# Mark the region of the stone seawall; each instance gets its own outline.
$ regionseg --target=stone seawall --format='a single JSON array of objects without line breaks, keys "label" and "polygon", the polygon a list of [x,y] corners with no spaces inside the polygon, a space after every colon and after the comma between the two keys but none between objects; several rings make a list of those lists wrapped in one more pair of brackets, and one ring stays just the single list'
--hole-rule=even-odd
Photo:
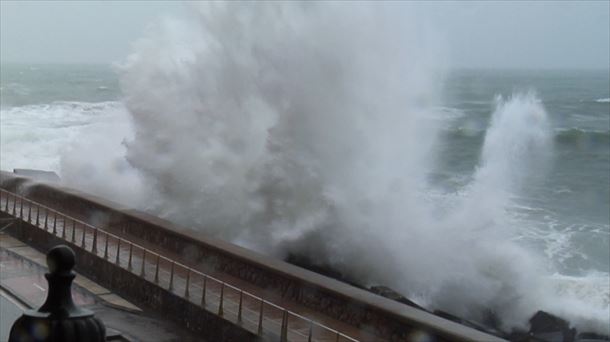
[{"label": "stone seawall", "polygon": [[[0,177],[0,186],[9,191],[15,192],[53,208],[67,213],[93,225],[104,228],[121,235],[134,237],[155,246],[159,251],[165,251],[179,256],[180,262],[205,272],[211,270],[225,273],[249,282],[265,291],[281,296],[283,300],[290,300],[391,341],[409,341],[423,333],[435,336],[437,341],[502,341],[495,337],[441,318],[424,311],[401,304],[315,273],[179,226],[158,218],[111,202],[107,200],[55,185],[36,183],[8,172],[1,172]],[[182,311],[178,316],[184,316]]]}]

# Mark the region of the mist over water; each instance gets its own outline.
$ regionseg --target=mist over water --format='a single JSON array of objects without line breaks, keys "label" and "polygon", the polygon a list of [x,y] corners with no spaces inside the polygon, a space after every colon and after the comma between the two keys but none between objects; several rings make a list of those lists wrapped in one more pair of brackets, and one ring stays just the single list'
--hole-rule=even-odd
[{"label": "mist over water", "polygon": [[506,98],[497,98],[473,175],[455,191],[447,191],[430,177],[439,164],[444,128],[456,114],[443,110],[444,48],[433,31],[416,16],[397,15],[393,6],[269,3],[254,6],[215,3],[192,7],[191,17],[161,23],[135,44],[133,52],[119,68],[124,106],[112,103],[99,122],[82,131],[84,138],[62,151],[61,176],[72,186],[112,198],[247,247],[282,258],[290,254],[303,255],[318,263],[332,266],[364,285],[386,284],[429,309],[438,308],[476,320],[492,310],[507,326],[522,325],[539,308],[563,315],[577,324],[607,331],[609,302],[607,287],[593,294],[565,287],[574,280],[556,277],[557,270],[546,258],[517,240],[528,227],[518,227],[509,209],[519,205],[526,188],[540,184],[552,162],[554,135],[546,108],[533,91],[518,92]]}]

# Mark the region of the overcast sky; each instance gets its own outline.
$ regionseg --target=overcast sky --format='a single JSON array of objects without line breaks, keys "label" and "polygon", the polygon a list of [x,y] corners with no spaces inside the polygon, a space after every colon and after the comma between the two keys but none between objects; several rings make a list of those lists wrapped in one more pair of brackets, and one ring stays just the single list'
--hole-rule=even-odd
[{"label": "overcast sky", "polygon": [[[455,67],[513,68],[609,68],[610,52],[610,1],[560,2],[476,2],[468,1],[456,2],[416,3],[416,7],[447,44],[450,55],[448,59]],[[45,63],[110,63],[123,60],[129,52],[131,43],[143,35],[147,26],[161,17],[184,15],[185,7],[178,2],[146,1],[123,2],[103,1],[49,1],[29,2],[0,0],[0,58],[2,62]]]}]

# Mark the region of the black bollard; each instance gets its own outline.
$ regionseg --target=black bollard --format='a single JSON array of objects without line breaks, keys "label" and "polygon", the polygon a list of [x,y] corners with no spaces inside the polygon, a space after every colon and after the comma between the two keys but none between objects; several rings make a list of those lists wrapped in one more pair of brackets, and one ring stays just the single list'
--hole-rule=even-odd
[{"label": "black bollard", "polygon": [[72,300],[71,286],[76,274],[72,271],[75,264],[75,255],[72,249],[64,245],[60,245],[51,249],[47,254],[47,264],[50,272],[45,274],[49,287],[48,295],[44,304],[37,310],[27,310],[12,326],[9,337],[9,342],[31,341],[42,342],[75,342],[79,341],[102,342],[107,338],[104,325],[99,319],[95,318],[93,312],[77,307]]}]

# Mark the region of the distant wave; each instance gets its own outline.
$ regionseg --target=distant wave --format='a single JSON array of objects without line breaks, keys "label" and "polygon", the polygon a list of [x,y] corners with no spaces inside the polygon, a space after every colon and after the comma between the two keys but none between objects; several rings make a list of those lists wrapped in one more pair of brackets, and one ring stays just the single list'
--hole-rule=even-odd
[{"label": "distant wave", "polygon": [[50,127],[66,127],[84,125],[91,121],[90,117],[94,117],[124,108],[122,103],[114,101],[96,102],[62,101],[55,101],[49,104],[33,104],[21,106],[2,108],[1,112],[4,125],[19,125],[24,127],[46,125]]},{"label": "distant wave", "polygon": [[435,109],[435,113],[430,115],[435,119],[454,119],[462,117],[465,115],[464,111],[460,109],[451,107],[444,107],[440,106],[442,107],[436,107]]},{"label": "distant wave", "polygon": [[[88,151],[99,151],[106,144],[114,143],[117,139],[120,143],[122,138],[113,139],[114,135],[120,135],[126,130],[113,126],[113,130],[104,130],[105,125],[121,121],[126,116],[123,104],[119,102],[93,102],[58,101],[47,104],[37,104],[3,108],[0,111],[2,134],[0,134],[0,164],[4,170],[20,167],[60,171],[60,160],[63,155],[71,156],[74,147]],[[108,155],[112,150],[104,150],[98,154]]]},{"label": "distant wave", "polygon": [[77,101],[55,101],[48,105],[28,105],[21,108],[36,109],[36,107],[41,107],[47,110],[68,110],[83,115],[94,115],[105,112],[110,109],[118,109],[123,108],[123,103],[115,101],[91,102]]},{"label": "distant wave", "polygon": [[11,95],[26,96],[30,95],[31,91],[28,87],[22,84],[14,82],[3,85],[0,90],[2,90],[4,97],[7,97]]},{"label": "distant wave", "polygon": [[610,103],[610,98],[602,98],[595,100],[595,102],[600,103]]},{"label": "distant wave", "polygon": [[561,144],[570,145],[577,144],[579,145],[584,143],[591,144],[603,144],[607,145],[610,141],[610,131],[605,131],[585,130],[578,128],[573,128],[569,129],[561,130],[556,131],[555,136],[555,142]]},{"label": "distant wave", "polygon": [[[584,144],[591,146],[592,145],[608,145],[610,142],[610,131],[594,130],[587,130],[579,128],[570,128],[568,129],[557,129],[554,133],[554,140],[556,144],[567,145],[574,145],[581,146]],[[485,130],[475,130],[462,127],[444,131],[446,135],[449,139],[466,140],[482,140],[485,134]]]}]

